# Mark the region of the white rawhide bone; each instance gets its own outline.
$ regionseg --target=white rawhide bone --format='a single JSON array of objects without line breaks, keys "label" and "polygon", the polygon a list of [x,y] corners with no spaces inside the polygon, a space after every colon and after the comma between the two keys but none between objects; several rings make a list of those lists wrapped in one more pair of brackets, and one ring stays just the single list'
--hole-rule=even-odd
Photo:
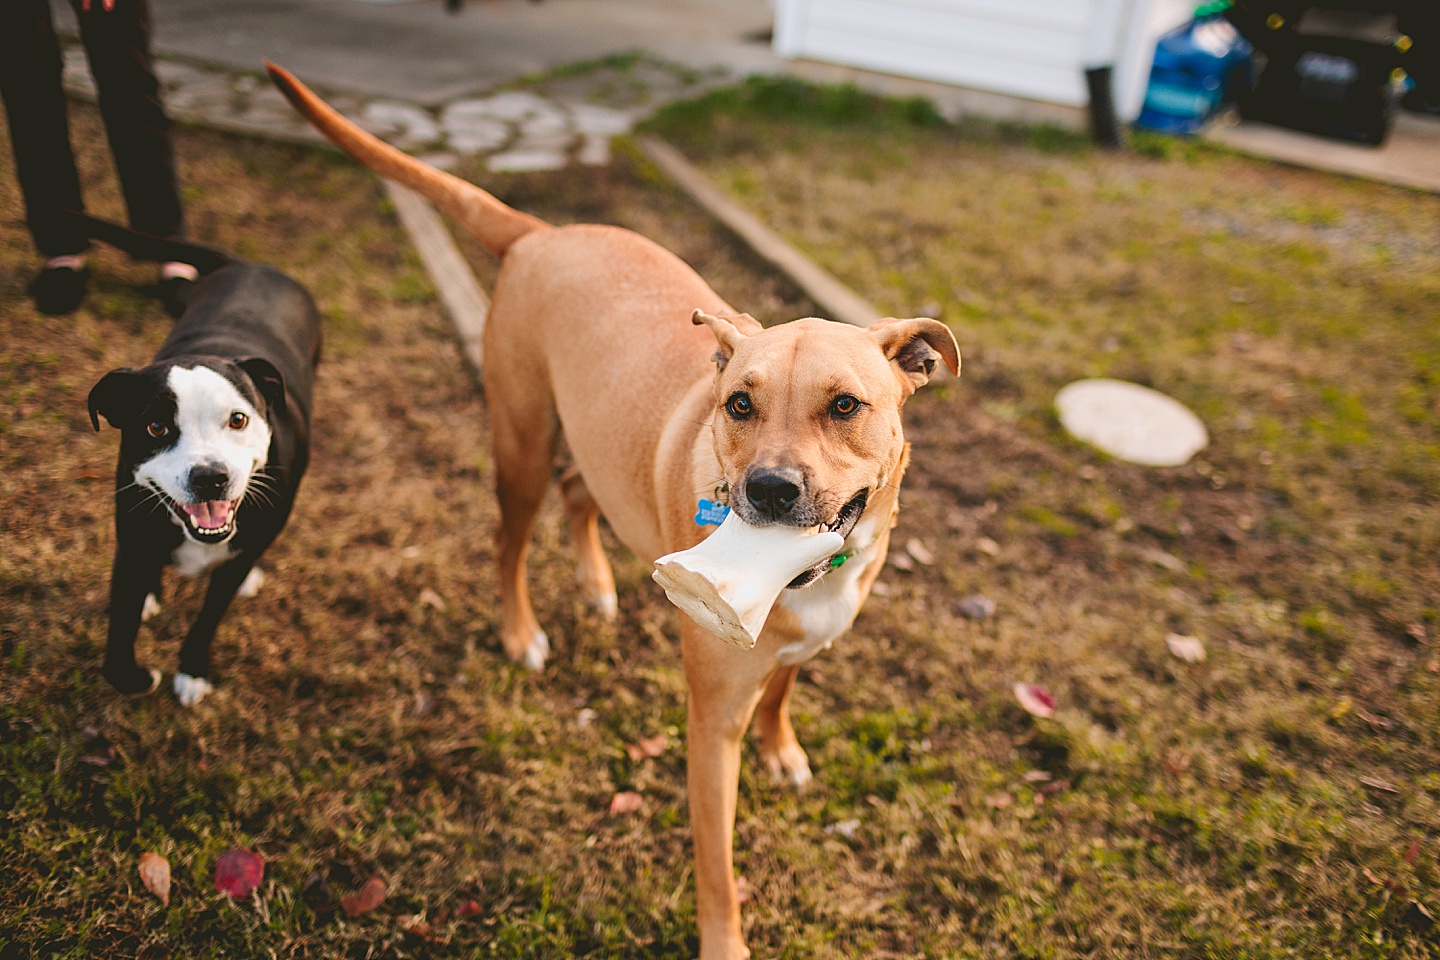
[{"label": "white rawhide bone", "polygon": [[670,600],[700,626],[741,649],[752,650],[777,598],[789,582],[821,561],[840,552],[845,539],[835,532],[811,532],[807,529],[781,525],[751,526],[732,511],[714,533],[695,547],[658,558],[653,578],[664,588]]}]

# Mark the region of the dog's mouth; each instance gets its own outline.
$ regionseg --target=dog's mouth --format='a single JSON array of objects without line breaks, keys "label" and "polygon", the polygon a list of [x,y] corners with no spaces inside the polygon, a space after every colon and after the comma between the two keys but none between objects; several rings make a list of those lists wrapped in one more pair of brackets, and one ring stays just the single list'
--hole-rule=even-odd
[{"label": "dog's mouth", "polygon": [[[843,539],[847,539],[863,514],[868,501],[868,489],[862,489],[848,501],[838,512],[833,520],[820,526],[821,531],[838,533]],[[796,577],[787,585],[786,589],[794,589],[806,586],[816,581],[835,566],[834,558],[827,558]]]},{"label": "dog's mouth", "polygon": [[161,495],[174,514],[181,520],[188,535],[198,542],[211,544],[222,542],[234,534],[236,527],[236,517],[239,501],[215,500],[192,503],[180,503],[162,492]]}]

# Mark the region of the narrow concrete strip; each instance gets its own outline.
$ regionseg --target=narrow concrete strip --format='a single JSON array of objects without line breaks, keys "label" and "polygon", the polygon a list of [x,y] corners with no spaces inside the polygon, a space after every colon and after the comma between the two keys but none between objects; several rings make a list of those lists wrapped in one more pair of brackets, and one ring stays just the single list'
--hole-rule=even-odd
[{"label": "narrow concrete strip", "polygon": [[402,224],[412,239],[452,321],[464,356],[476,377],[481,375],[483,358],[482,339],[490,302],[480,287],[470,267],[458,249],[435,208],[426,199],[407,188],[385,179],[384,185]]},{"label": "narrow concrete strip", "polygon": [[876,309],[786,241],[756,217],[731,200],[673,147],[654,137],[642,136],[637,141],[645,155],[675,181],[678,186],[700,206],[723,223],[762,258],[785,274],[811,298],[828,318],[863,327],[869,325],[881,315]]}]

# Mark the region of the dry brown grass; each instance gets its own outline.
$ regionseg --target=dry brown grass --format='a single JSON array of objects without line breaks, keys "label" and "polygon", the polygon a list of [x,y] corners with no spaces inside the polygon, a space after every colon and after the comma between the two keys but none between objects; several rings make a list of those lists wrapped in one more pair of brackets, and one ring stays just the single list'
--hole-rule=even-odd
[{"label": "dry brown grass", "polygon": [[[963,341],[967,375],[916,396],[906,427],[915,447],[896,543],[922,538],[937,560],[910,573],[889,570],[851,634],[802,672],[794,713],[818,781],[801,797],[771,786],[749,760],[742,781],[736,859],[753,892],[744,917],[757,957],[1423,957],[1434,947],[1414,900],[1435,909],[1440,678],[1428,667],[1440,622],[1433,578],[1435,465],[1420,455],[1393,470],[1395,444],[1434,445],[1434,421],[1405,419],[1406,389],[1433,404],[1436,381],[1412,372],[1434,349],[1434,201],[1208,154],[1162,160],[1048,153],[1014,137],[889,126],[812,127],[710,103],[724,136],[691,118],[671,131],[733,188],[884,307],[907,313],[933,299]],[[132,292],[148,275],[106,254],[89,304],[72,318],[39,318],[20,296],[32,266],[9,166],[0,171],[0,659],[0,956],[694,956],[694,913],[680,750],[636,763],[623,745],[684,723],[674,614],[641,565],[614,549],[622,613],[613,627],[591,618],[573,592],[569,551],[555,510],[543,514],[533,557],[535,603],[558,653],[539,678],[508,665],[497,648],[489,536],[494,514],[484,412],[418,266],[369,178],[338,158],[191,132],[179,142],[197,235],[292,270],[314,290],[328,317],[313,466],[260,598],[236,605],[215,644],[223,694],[188,712],[165,696],[121,702],[100,678],[115,435],[90,433],[83,396],[105,369],[148,358],[166,329],[158,308]],[[510,201],[553,219],[632,225],[683,254],[732,302],[771,322],[810,311],[638,165],[488,182]],[[1105,460],[1059,436],[1046,411],[1049,393],[1072,375],[1122,372],[1176,393],[1208,417],[1217,441],[1200,466],[1156,473]],[[1265,213],[1276,192],[1326,200],[1388,247],[1415,237],[1414,262],[1332,250],[1327,226]],[[232,905],[211,888],[214,856],[240,842],[266,857],[267,881],[255,900]],[[199,595],[183,583],[144,633],[150,662],[168,666]],[[76,116],[95,209],[118,212],[92,111]],[[327,911],[311,875],[340,895],[383,875],[390,897],[358,921]],[[144,849],[168,856],[177,876],[169,909],[141,889],[134,863]],[[1054,720],[1032,720],[1009,692],[1022,679],[1047,683],[1061,704]],[[1165,653],[1166,630],[1201,636],[1211,658],[1191,667]],[[955,599],[982,590],[1000,605],[988,621],[962,619]],[[647,797],[641,814],[608,817],[608,798],[622,788]],[[1335,431],[1355,394],[1371,438]],[[403,931],[416,915],[432,927],[429,939]],[[1205,226],[1216,211],[1245,230]],[[855,819],[853,839],[827,828]]]}]

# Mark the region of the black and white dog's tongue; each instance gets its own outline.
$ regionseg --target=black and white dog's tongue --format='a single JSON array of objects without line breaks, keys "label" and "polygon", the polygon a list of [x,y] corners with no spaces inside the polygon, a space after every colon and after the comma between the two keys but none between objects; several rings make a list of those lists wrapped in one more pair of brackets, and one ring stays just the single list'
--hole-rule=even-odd
[{"label": "black and white dog's tongue", "polygon": [[232,501],[220,500],[213,500],[199,503],[181,505],[183,510],[196,528],[202,531],[220,530],[228,526],[233,517],[235,505]]}]

